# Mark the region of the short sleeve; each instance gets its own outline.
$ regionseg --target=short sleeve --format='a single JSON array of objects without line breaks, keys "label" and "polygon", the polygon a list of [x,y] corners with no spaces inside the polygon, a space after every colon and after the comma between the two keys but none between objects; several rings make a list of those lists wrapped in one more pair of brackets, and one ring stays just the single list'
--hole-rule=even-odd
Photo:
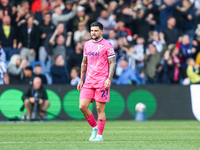
[{"label": "short sleeve", "polygon": [[87,45],[86,47],[87,43],[84,44],[83,55],[86,56],[87,56],[87,52],[86,49]]},{"label": "short sleeve", "polygon": [[115,52],[113,47],[111,43],[109,42],[108,46],[107,47],[107,57],[110,58],[115,56]]}]

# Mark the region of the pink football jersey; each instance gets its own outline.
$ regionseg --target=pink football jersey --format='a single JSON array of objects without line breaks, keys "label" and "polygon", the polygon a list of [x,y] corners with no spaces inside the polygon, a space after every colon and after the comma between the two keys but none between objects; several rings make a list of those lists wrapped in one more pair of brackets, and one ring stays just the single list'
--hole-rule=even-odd
[{"label": "pink football jersey", "polygon": [[87,67],[86,80],[83,86],[83,87],[92,88],[96,88],[103,87],[105,82],[109,75],[109,63],[108,58],[116,56],[115,55],[115,54],[112,44],[103,38],[100,41],[96,42],[92,41],[94,40],[90,40],[84,44],[84,56],[87,56]]}]

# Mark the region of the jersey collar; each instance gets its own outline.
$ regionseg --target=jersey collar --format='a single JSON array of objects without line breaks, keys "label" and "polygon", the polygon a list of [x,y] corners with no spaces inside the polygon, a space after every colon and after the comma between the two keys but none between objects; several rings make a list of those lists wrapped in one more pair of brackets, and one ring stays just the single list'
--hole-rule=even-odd
[{"label": "jersey collar", "polygon": [[99,41],[94,41],[93,39],[93,43],[98,43],[102,41],[103,40],[103,36]]}]

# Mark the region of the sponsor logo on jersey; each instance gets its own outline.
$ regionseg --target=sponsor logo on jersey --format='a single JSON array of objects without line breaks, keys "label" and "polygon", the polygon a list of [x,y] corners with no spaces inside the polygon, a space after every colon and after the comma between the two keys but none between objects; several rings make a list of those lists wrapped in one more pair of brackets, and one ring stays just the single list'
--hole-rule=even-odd
[{"label": "sponsor logo on jersey", "polygon": [[88,56],[99,56],[99,51],[97,52],[88,52]]}]

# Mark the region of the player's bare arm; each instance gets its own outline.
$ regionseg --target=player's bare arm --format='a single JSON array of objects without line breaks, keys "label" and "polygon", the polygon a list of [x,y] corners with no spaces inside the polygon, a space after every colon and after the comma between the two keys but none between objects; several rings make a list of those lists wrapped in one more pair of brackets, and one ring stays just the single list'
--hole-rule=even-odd
[{"label": "player's bare arm", "polygon": [[83,59],[81,65],[81,78],[79,84],[77,85],[77,89],[80,91],[83,85],[84,78],[87,70],[87,56],[83,56]]},{"label": "player's bare arm", "polygon": [[112,58],[108,58],[109,62],[109,76],[107,80],[105,82],[105,89],[106,89],[110,88],[112,79],[115,71],[115,57],[110,57]]}]

